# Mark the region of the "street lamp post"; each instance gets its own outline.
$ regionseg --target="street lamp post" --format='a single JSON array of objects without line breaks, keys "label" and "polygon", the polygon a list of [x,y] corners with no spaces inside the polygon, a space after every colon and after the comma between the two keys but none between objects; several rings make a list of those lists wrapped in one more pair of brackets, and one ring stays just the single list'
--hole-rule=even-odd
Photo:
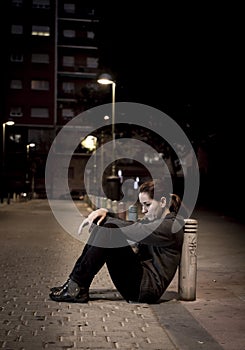
[{"label": "street lamp post", "polygon": [[[114,161],[115,157],[115,93],[116,83],[114,82],[109,74],[102,74],[97,81],[98,81],[99,84],[106,85],[112,85],[112,158]],[[115,170],[115,162],[113,162],[112,169],[112,176],[114,176],[116,175]]]},{"label": "street lamp post", "polygon": [[[30,143],[26,145],[27,159],[27,166],[26,181],[27,185],[29,182],[31,185],[31,193],[32,199],[34,196],[35,185],[34,182],[34,173],[32,168],[31,170],[29,166],[30,154],[30,148],[34,148],[35,147],[35,143],[31,142]],[[31,182],[29,179],[29,171],[31,171],[32,172],[31,177]]]},{"label": "street lamp post", "polygon": [[[1,203],[3,203],[4,194],[3,193],[4,189],[5,175],[5,136],[6,126],[12,126],[16,123],[15,122],[10,120],[2,124],[2,180],[1,187],[2,185],[1,197]],[[8,205],[9,203],[9,192],[8,194]]]},{"label": "street lamp post", "polygon": [[2,130],[3,140],[2,147],[3,163],[3,167],[5,163],[5,135],[6,125],[8,126],[12,126],[16,123],[13,121],[8,121],[2,124]]},{"label": "street lamp post", "polygon": [[[115,158],[115,94],[116,84],[112,79],[112,78],[109,74],[105,73],[101,75],[100,75],[97,81],[99,84],[106,85],[112,85],[112,175],[107,178],[108,187],[110,188],[108,195],[113,200],[118,200],[119,198],[119,193],[120,179],[117,175],[116,177]],[[111,186],[108,186],[110,182]]]}]

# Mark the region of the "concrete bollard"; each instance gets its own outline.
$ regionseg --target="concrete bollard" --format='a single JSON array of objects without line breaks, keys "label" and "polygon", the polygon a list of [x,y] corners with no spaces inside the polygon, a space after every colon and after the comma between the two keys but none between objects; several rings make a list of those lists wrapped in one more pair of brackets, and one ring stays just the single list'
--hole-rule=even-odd
[{"label": "concrete bollard", "polygon": [[90,194],[89,195],[90,205],[93,211],[95,208],[95,202],[94,204],[95,199],[94,195]]},{"label": "concrete bollard", "polygon": [[108,198],[107,197],[106,205],[106,209],[110,210],[111,208],[112,210],[112,200]]},{"label": "concrete bollard", "polygon": [[196,219],[189,218],[185,220],[184,233],[184,239],[182,249],[182,253],[179,268],[178,292],[181,300],[186,301],[192,301],[196,299],[196,290],[197,268],[197,257],[196,253],[197,243],[197,235],[198,223]]},{"label": "concrete bollard", "polygon": [[[136,222],[138,218],[138,208],[136,204],[132,204],[134,205],[130,205],[128,209],[128,220],[131,221]],[[129,244],[136,253],[137,250],[137,246],[136,242],[131,240],[127,240]]]},{"label": "concrete bollard", "polygon": [[117,214],[118,205],[116,200],[113,200],[111,203],[111,208],[113,213]]},{"label": "concrete bollard", "polygon": [[101,208],[106,208],[107,206],[107,198],[106,197],[102,197],[101,202]]},{"label": "concrete bollard", "polygon": [[126,206],[124,202],[119,202],[118,205],[118,218],[123,219],[121,220],[126,220]]},{"label": "concrete bollard", "polygon": [[95,203],[95,209],[94,207],[95,211],[98,207],[99,209],[99,197],[98,196],[94,196],[94,201],[95,201],[94,205]]},{"label": "concrete bollard", "polygon": [[128,209],[128,220],[131,221],[137,221],[138,217],[138,210],[137,205],[133,204],[135,205],[130,205]]}]

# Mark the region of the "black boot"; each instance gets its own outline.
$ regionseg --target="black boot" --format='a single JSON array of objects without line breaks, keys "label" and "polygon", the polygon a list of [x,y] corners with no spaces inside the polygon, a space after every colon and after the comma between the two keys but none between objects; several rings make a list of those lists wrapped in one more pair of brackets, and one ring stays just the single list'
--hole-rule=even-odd
[{"label": "black boot", "polygon": [[65,287],[58,290],[52,291],[49,295],[51,299],[55,301],[62,302],[87,303],[89,300],[89,294],[88,289],[80,287],[77,283],[70,279],[64,286]]},{"label": "black boot", "polygon": [[58,291],[64,288],[69,284],[67,283],[71,280],[70,279],[69,277],[66,282],[61,286],[57,286],[50,288],[50,291],[53,292]]}]

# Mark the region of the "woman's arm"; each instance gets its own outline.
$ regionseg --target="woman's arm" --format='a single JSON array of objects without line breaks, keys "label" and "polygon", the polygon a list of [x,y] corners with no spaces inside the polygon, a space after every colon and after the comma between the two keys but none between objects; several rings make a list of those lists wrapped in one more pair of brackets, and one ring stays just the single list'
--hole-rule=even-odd
[{"label": "woman's arm", "polygon": [[97,225],[101,225],[99,224],[105,219],[108,212],[108,210],[104,208],[100,208],[90,213],[87,218],[83,220],[83,221],[79,227],[78,232],[78,234],[81,234],[85,226],[89,225],[89,231],[90,229],[92,224],[97,220]]},{"label": "woman's arm", "polygon": [[[145,244],[161,246],[169,246],[173,241],[176,237],[175,230],[173,232],[173,228],[177,228],[178,231],[182,229],[183,225],[181,219],[180,221],[175,217],[170,214],[170,215],[164,218],[156,220],[149,222],[139,221],[134,223],[129,226],[121,227],[122,232],[130,239],[136,242],[140,242]],[[173,226],[174,224],[178,226]]]}]

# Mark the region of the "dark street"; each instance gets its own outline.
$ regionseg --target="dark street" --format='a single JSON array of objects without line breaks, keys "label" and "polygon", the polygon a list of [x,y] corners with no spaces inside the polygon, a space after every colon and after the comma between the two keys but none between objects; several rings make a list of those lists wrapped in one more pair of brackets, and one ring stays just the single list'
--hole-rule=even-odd
[{"label": "dark street", "polygon": [[[26,202],[5,204],[0,205],[1,269],[1,330],[0,347],[8,349],[96,349],[153,349],[214,350],[218,349],[233,350],[243,350],[245,345],[244,311],[245,291],[245,260],[244,227],[233,219],[204,209],[198,209],[192,214],[199,222],[198,237],[198,246],[197,297],[195,301],[179,301],[177,291],[177,276],[163,296],[160,305],[128,304],[122,299],[113,286],[105,268],[96,276],[91,289],[91,299],[88,304],[55,303],[49,299],[49,288],[64,282],[75,261],[82,249],[83,244],[63,230],[54,218],[46,200],[34,200]],[[76,203],[82,215],[87,215],[89,208],[81,201]]]}]

